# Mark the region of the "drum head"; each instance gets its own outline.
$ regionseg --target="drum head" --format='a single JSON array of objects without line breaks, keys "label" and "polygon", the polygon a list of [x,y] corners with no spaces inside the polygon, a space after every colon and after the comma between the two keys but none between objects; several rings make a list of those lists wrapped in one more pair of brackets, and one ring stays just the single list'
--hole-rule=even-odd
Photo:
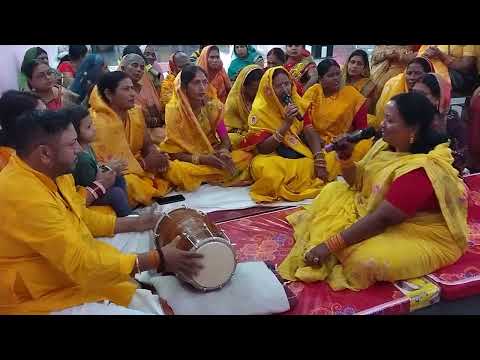
[{"label": "drum head", "polygon": [[201,262],[204,264],[204,268],[199,272],[197,276],[193,277],[192,280],[201,287],[208,289],[214,289],[222,286],[229,281],[235,270],[236,265],[235,258],[235,254],[229,246],[223,242],[211,241],[199,247],[196,252],[205,255]]}]

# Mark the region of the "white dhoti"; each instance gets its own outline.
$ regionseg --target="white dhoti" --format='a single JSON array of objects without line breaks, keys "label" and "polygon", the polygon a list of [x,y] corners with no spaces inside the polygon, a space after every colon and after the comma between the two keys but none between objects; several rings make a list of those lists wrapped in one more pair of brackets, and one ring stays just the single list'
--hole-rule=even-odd
[{"label": "white dhoti", "polygon": [[96,303],[87,303],[51,313],[51,315],[163,315],[165,314],[159,302],[159,296],[152,294],[149,290],[141,289],[137,289],[128,307],[123,307],[107,301]]}]

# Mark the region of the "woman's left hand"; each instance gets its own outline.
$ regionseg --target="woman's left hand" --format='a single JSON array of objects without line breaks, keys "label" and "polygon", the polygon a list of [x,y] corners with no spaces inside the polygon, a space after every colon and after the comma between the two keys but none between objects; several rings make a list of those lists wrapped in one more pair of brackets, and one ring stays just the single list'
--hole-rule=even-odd
[{"label": "woman's left hand", "polygon": [[310,266],[319,266],[323,264],[326,260],[329,255],[331,254],[326,245],[322,243],[313,248],[305,254],[304,259],[305,263]]}]

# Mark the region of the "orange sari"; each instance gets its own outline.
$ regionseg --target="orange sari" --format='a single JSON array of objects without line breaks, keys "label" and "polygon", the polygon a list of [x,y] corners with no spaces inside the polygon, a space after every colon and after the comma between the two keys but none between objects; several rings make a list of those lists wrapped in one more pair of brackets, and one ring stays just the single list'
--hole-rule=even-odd
[{"label": "orange sari", "polygon": [[96,139],[92,146],[99,162],[107,162],[113,158],[122,158],[127,160],[128,166],[125,177],[130,206],[134,206],[139,204],[149,205],[153,202],[153,198],[161,197],[170,191],[170,187],[167,181],[150,173],[144,171],[138,160],[141,156],[141,151],[143,147],[146,128],[143,113],[140,108],[136,106],[128,111],[128,120],[124,123],[120,118],[102,98],[95,86],[90,98],[90,111],[93,122],[96,128]]},{"label": "orange sari", "polygon": [[223,103],[225,103],[229,92],[232,86],[231,82],[222,64],[221,70],[213,71],[208,67],[208,56],[211,49],[213,45],[209,45],[203,49],[196,63],[207,72],[209,82],[216,90],[218,99]]}]

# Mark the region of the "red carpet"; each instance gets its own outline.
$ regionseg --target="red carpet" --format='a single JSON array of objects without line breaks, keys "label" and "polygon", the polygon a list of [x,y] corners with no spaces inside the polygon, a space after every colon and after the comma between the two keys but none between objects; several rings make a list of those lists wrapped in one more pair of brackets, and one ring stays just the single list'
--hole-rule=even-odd
[{"label": "red carpet", "polygon": [[452,300],[474,295],[480,294],[480,174],[464,177],[465,182],[469,188],[468,209],[469,237],[468,248],[465,254],[454,264],[444,268],[428,276],[428,277],[436,282],[441,288],[441,299]]}]

